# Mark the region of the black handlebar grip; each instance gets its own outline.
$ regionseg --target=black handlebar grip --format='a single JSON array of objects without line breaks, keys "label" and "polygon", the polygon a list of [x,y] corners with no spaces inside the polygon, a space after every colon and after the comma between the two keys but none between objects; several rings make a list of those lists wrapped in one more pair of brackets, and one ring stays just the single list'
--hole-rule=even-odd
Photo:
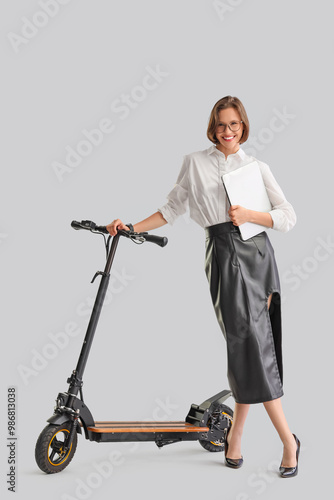
[{"label": "black handlebar grip", "polygon": [[75,229],[75,230],[79,230],[83,228],[82,227],[79,222],[73,220],[71,223],[71,227]]},{"label": "black handlebar grip", "polygon": [[154,235],[146,234],[144,235],[143,235],[146,241],[154,243],[162,247],[166,246],[168,242],[168,241],[167,237],[162,237]]}]

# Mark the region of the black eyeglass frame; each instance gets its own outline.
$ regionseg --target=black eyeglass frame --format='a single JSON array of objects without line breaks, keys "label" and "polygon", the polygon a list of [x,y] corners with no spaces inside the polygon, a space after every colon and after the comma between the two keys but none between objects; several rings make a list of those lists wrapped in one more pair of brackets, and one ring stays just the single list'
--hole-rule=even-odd
[{"label": "black eyeglass frame", "polygon": [[[245,122],[241,121],[238,121],[234,120],[228,124],[224,124],[218,125],[216,127],[216,131],[223,132],[225,132],[227,127],[233,132],[237,132],[240,130],[242,122],[243,123]],[[230,125],[232,124],[230,123],[235,123],[239,124],[239,125],[238,129],[235,129],[233,130]]]}]

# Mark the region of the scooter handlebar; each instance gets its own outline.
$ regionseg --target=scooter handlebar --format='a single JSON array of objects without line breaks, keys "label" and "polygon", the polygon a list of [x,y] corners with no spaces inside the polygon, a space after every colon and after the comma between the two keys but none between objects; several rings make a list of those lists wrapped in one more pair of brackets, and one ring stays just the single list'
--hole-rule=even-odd
[{"label": "scooter handlebar", "polygon": [[143,240],[154,243],[162,247],[166,246],[168,242],[168,241],[167,237],[163,237],[155,235],[148,234],[148,232],[141,232],[139,233],[130,231],[122,230],[118,230],[118,234],[120,234],[134,240],[138,240],[143,242]]},{"label": "scooter handlebar", "polygon": [[147,233],[141,233],[141,234],[145,239],[146,241],[154,243],[162,247],[166,246],[168,242],[168,241],[167,237],[162,237],[155,235],[151,235]]},{"label": "scooter handlebar", "polygon": [[[144,239],[145,241],[154,243],[162,247],[166,246],[168,242],[167,237],[163,237],[155,235],[148,234],[147,232],[143,232],[139,233],[128,231],[123,230],[119,230],[118,233],[129,238],[136,239]],[[93,221],[85,220],[80,222],[76,221],[71,221],[71,227],[76,230],[80,230],[82,229],[100,233],[109,234],[109,233],[105,226],[97,226]]]}]

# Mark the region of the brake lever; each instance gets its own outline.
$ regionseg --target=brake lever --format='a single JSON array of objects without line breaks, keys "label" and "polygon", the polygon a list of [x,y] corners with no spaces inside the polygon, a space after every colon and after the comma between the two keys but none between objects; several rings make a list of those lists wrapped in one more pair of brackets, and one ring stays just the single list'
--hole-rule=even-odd
[{"label": "brake lever", "polygon": [[139,234],[148,234],[147,232],[141,233],[137,233],[133,231],[119,230],[118,229],[118,233],[122,234],[124,236],[131,239],[133,242],[137,243],[137,241],[141,241],[139,242],[143,243],[145,242],[145,238]]}]

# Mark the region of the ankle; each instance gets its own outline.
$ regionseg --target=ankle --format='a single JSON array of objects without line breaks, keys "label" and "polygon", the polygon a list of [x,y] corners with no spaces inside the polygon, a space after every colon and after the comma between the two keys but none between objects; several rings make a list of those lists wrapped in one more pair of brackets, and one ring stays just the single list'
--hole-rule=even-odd
[{"label": "ankle", "polygon": [[238,428],[234,429],[233,430],[233,426],[229,434],[230,436],[230,440],[232,436],[233,438],[234,439],[239,439],[237,440],[241,439],[242,435],[242,430],[236,429]]},{"label": "ankle", "polygon": [[288,448],[296,446],[296,442],[294,437],[292,433],[291,436],[288,436],[283,439],[282,440],[283,446]]}]

